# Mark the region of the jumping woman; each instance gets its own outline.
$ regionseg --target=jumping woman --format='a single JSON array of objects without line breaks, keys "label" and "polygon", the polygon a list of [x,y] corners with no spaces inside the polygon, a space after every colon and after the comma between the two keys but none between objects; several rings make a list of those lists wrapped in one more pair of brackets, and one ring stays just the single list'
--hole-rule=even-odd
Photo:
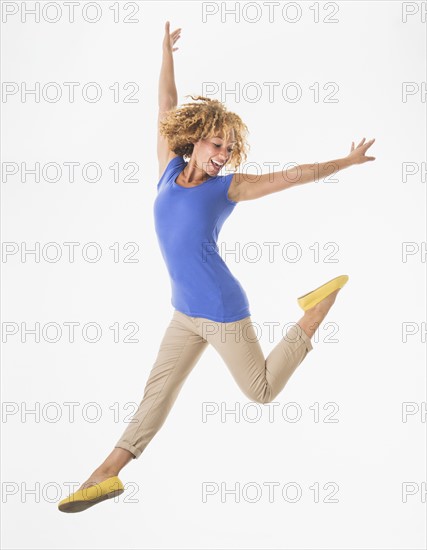
[{"label": "jumping woman", "polygon": [[154,207],[155,228],[160,248],[171,280],[173,315],[162,339],[157,357],[147,380],[143,398],[132,420],[106,459],[77,490],[58,504],[59,511],[78,512],[123,492],[124,486],[117,474],[133,459],[138,458],[165,421],[187,377],[209,344],[215,348],[229,369],[238,386],[250,400],[263,404],[271,402],[278,396],[295,370],[312,348],[311,339],[333,304],[339,291],[348,280],[348,275],[341,275],[296,299],[304,314],[265,358],[252,323],[249,304],[245,291],[219,255],[217,244],[218,235],[224,223],[239,202],[252,200],[315,180],[315,166],[321,179],[348,166],[376,160],[364,154],[375,140],[365,141],[364,137],[356,148],[353,141],[348,156],[316,165],[303,165],[289,169],[285,178],[282,171],[257,177],[240,173],[219,174],[225,165],[237,168],[247,156],[247,128],[238,115],[228,111],[221,102],[200,96],[192,97],[195,101],[177,108],[177,92],[174,79],[173,53],[178,49],[174,45],[180,37],[180,27],[170,34],[170,23],[166,21],[163,45],[163,58],[160,74],[157,154],[159,163],[159,179]]}]

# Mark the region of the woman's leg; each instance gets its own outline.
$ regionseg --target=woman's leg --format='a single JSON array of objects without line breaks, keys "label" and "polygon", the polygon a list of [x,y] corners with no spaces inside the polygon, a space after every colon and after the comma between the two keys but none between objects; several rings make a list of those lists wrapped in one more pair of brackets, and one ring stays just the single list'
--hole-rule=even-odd
[{"label": "woman's leg", "polygon": [[161,343],[158,355],[147,382],[142,400],[132,422],[128,426],[115,446],[130,451],[137,459],[163,424],[167,417],[187,377],[208,345],[207,341],[195,332],[188,317],[176,310]]},{"label": "woman's leg", "polygon": [[112,451],[102,464],[95,470],[87,481],[83,483],[80,489],[118,474],[121,469],[131,460],[139,457],[145,448],[164,423],[174,403],[185,380],[209,343],[195,331],[191,321],[191,317],[175,310],[171,321],[166,330],[160,345],[157,357],[145,386],[144,395],[138,409]]},{"label": "woman's leg", "polygon": [[203,318],[195,318],[198,334],[212,344],[221,356],[231,372],[235,380],[243,392],[249,399],[263,404],[272,401],[282,390],[293,373],[312,348],[310,339],[329,310],[335,300],[339,288],[314,307],[306,311],[303,317],[296,323],[290,327],[285,335],[265,358],[250,316],[238,321],[227,323],[219,323]]}]

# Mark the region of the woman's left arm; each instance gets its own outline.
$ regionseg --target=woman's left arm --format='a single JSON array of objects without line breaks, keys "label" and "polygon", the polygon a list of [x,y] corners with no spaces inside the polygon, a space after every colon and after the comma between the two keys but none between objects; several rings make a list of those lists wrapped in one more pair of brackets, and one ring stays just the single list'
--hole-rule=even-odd
[{"label": "woman's left arm", "polygon": [[365,143],[365,138],[363,138],[357,147],[352,143],[349,155],[345,157],[321,163],[304,164],[295,166],[288,169],[284,172],[274,172],[260,176],[252,174],[235,173],[235,191],[236,201],[252,200],[269,194],[287,189],[291,187],[323,179],[343,169],[353,165],[375,160],[375,157],[365,155],[366,151],[374,142],[375,138]]}]

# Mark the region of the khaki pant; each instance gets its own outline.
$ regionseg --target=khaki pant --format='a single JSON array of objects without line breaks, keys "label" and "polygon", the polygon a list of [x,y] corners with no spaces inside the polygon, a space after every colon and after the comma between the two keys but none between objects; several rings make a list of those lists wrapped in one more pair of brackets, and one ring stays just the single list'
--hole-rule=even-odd
[{"label": "khaki pant", "polygon": [[146,384],[143,398],[132,420],[115,446],[129,450],[137,459],[165,421],[187,377],[209,344],[213,345],[226,364],[239,387],[250,400],[264,404],[273,400],[281,391],[297,367],[312,348],[310,339],[297,323],[292,325],[265,359],[250,316],[237,321],[222,323],[199,317],[192,317],[175,310],[161,342],[157,357]]}]

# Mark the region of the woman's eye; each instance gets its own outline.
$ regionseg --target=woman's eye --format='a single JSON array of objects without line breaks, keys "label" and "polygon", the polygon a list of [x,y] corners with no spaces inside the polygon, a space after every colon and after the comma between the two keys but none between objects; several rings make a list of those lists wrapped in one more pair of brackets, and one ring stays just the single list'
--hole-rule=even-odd
[{"label": "woman's eye", "polygon": [[[221,147],[221,145],[217,144],[214,143],[215,147]],[[230,148],[228,150],[230,153],[234,151],[232,150],[234,149]]]}]

